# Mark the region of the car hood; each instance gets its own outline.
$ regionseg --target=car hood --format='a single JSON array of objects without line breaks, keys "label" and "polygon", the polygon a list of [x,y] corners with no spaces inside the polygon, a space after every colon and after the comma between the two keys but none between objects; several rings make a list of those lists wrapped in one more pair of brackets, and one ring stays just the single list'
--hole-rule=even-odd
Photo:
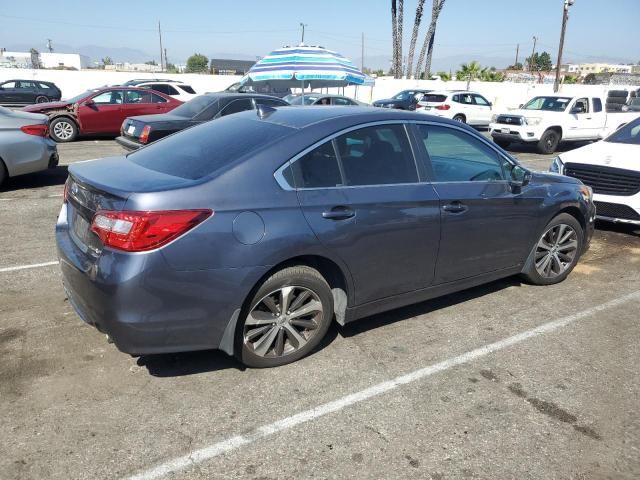
[{"label": "car hood", "polygon": [[574,177],[570,177],[554,173],[538,171],[532,171],[532,178],[531,183],[543,184],[554,183],[570,184],[579,185],[583,183]]},{"label": "car hood", "polygon": [[562,162],[567,163],[579,163],[583,164],[604,166],[629,170],[640,171],[640,145],[636,145],[603,141],[599,141],[580,148],[563,153],[559,155]]},{"label": "car hood", "polygon": [[387,99],[383,99],[381,100],[377,100],[372,103],[375,105],[382,105],[394,103],[400,103],[404,102],[401,100]]},{"label": "car hood", "polygon": [[51,102],[35,104],[24,107],[21,111],[30,112],[46,112],[52,110],[60,109],[68,107],[72,103],[68,102],[61,101],[59,102]]}]

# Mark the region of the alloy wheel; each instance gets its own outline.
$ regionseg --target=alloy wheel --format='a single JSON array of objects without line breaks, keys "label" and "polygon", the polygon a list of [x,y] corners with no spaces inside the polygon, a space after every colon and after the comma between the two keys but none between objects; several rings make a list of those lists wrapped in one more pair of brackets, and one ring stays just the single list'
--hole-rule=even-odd
[{"label": "alloy wheel", "polygon": [[252,309],[244,322],[243,339],[248,348],[256,355],[268,358],[280,357],[291,354],[304,346],[315,334],[320,325],[323,313],[323,306],[317,294],[308,288],[299,286],[285,286],[263,297]]},{"label": "alloy wheel", "polygon": [[66,140],[70,139],[73,135],[73,131],[74,131],[73,127],[69,122],[65,121],[59,121],[54,125],[53,129],[53,133],[55,137],[61,140]]},{"label": "alloy wheel", "polygon": [[576,258],[578,250],[578,241],[576,231],[570,226],[566,224],[558,224],[548,229],[542,236],[537,245],[535,255],[535,267],[538,273],[543,277],[549,279],[559,276],[572,266]]}]

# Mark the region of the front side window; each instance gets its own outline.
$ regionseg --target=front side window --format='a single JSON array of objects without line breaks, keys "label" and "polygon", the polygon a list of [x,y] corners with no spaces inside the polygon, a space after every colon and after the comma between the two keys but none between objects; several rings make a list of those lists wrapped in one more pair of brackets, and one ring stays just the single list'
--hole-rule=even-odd
[{"label": "front side window", "polygon": [[582,113],[588,113],[589,111],[589,103],[588,98],[581,98],[577,100],[576,101],[574,108],[578,109],[582,108]]},{"label": "front side window", "polygon": [[418,181],[418,174],[407,135],[403,124],[395,125],[382,125],[367,127],[347,133],[336,138],[336,145],[347,185],[381,185],[390,184],[413,183]]},{"label": "front side window", "polygon": [[489,106],[489,102],[483,97],[479,95],[473,95],[474,100],[476,105],[483,106]]},{"label": "front side window", "polygon": [[97,95],[92,98],[93,102],[98,105],[119,104],[123,104],[123,93],[125,92],[119,91],[108,91]]},{"label": "front side window", "polygon": [[419,134],[427,152],[431,165],[435,182],[499,181],[505,179],[503,168],[503,163],[510,163],[503,159],[494,151],[479,140],[464,132],[452,128],[420,124],[417,125]]}]

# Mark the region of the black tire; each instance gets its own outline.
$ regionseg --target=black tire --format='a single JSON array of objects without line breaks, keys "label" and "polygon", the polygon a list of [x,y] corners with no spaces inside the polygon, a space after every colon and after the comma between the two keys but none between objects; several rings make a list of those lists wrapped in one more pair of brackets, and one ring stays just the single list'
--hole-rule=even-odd
[{"label": "black tire", "polygon": [[[316,348],[325,335],[334,316],[333,298],[330,286],[318,271],[308,266],[294,266],[278,271],[265,280],[246,304],[240,315],[236,332],[236,351],[242,363],[249,367],[262,368],[281,366],[298,360],[306,356]],[[314,319],[304,318],[313,315],[298,316],[295,320],[314,324],[315,328],[299,330],[291,324],[287,326],[279,322],[286,322],[287,315],[277,315],[264,308],[266,304],[261,302],[268,297],[280,299],[271,305],[279,311],[283,297],[279,292],[286,287],[293,287],[291,298],[295,298],[295,291],[310,292],[310,302],[320,302],[321,311],[313,310],[318,313]],[[259,312],[269,324],[259,324],[264,328],[276,329],[276,333],[263,355],[256,353],[260,340],[269,336],[271,330],[264,331],[264,335],[255,336],[257,328],[252,329],[247,324],[251,313],[255,317]],[[307,341],[301,346],[295,346],[295,337],[290,334],[288,328],[294,328]],[[282,335],[281,352],[277,351],[280,337]],[[293,307],[297,300],[293,300],[288,306]],[[256,341],[251,344],[251,334]],[[269,316],[273,316],[273,324]],[[287,347],[290,351],[286,352]]]},{"label": "black tire", "polygon": [[628,92],[625,90],[610,90],[608,93],[608,97],[610,98],[614,98],[616,97],[620,98],[625,98],[628,96]]},{"label": "black tire", "polygon": [[544,133],[539,141],[537,145],[537,151],[542,154],[551,154],[555,151],[559,144],[561,139],[561,135],[558,131],[551,129],[547,129]]},{"label": "black tire", "polygon": [[[584,238],[583,228],[576,218],[569,214],[565,213],[561,213],[555,217],[547,224],[534,244],[527,260],[521,274],[524,279],[530,283],[536,285],[549,285],[561,282],[569,275],[577,263],[583,250]],[[572,228],[575,233],[575,243],[576,241],[575,254],[571,261],[562,272],[552,277],[543,276],[536,266],[536,259],[544,250],[539,248],[539,244],[550,230],[557,228],[563,225]],[[545,262],[545,257],[540,257],[539,261]],[[567,234],[567,229],[564,233]]]},{"label": "black tire", "polygon": [[460,114],[458,114],[453,117],[453,120],[462,123],[466,123],[466,119],[464,115]]},{"label": "black tire", "polygon": [[494,143],[501,147],[501,148],[505,149],[512,143],[510,140],[495,138],[493,138]]},{"label": "black tire", "polygon": [[8,173],[5,165],[2,159],[0,157],[0,188],[8,177]]},{"label": "black tire", "polygon": [[57,142],[64,143],[74,141],[78,135],[78,127],[74,120],[68,117],[55,117],[50,123],[50,137]]},{"label": "black tire", "polygon": [[36,97],[35,102],[36,104],[49,102],[50,101],[48,97],[43,95],[41,95]]}]

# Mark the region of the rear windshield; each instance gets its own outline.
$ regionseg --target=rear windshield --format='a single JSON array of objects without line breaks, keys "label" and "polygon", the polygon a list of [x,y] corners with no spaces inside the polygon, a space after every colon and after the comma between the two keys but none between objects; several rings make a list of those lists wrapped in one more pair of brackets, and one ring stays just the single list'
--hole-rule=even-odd
[{"label": "rear windshield", "polygon": [[187,118],[192,118],[210,106],[218,102],[219,98],[215,96],[202,95],[194,98],[172,110],[170,114]]},{"label": "rear windshield", "polygon": [[229,116],[188,129],[159,141],[128,155],[130,161],[147,169],[186,179],[195,180],[211,175],[222,168],[274,141],[278,140],[293,131],[291,128],[258,120]]},{"label": "rear windshield", "polygon": [[436,102],[438,103],[446,101],[447,97],[446,95],[436,94],[426,94],[422,97],[421,101],[424,102]]}]

